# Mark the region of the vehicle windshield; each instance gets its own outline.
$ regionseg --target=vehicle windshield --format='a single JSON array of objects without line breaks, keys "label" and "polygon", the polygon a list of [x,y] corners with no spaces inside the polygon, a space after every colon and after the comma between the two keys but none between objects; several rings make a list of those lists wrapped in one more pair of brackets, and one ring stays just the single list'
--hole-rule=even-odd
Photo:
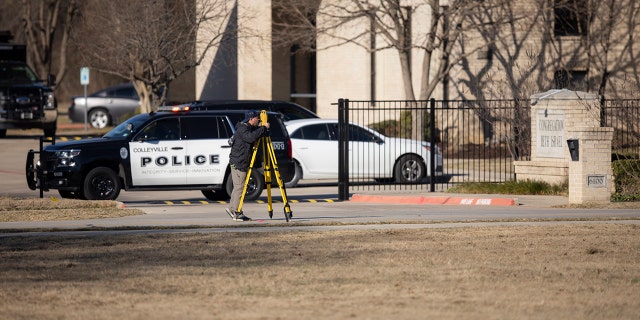
[{"label": "vehicle windshield", "polygon": [[103,137],[108,138],[120,139],[125,138],[133,134],[139,130],[144,122],[148,120],[151,115],[147,113],[145,114],[140,114],[128,119],[117,126],[105,134]]},{"label": "vehicle windshield", "polygon": [[11,63],[7,64],[0,64],[0,82],[4,83],[17,84],[31,84],[39,81],[37,76],[35,74],[27,65],[23,64],[16,64]]}]

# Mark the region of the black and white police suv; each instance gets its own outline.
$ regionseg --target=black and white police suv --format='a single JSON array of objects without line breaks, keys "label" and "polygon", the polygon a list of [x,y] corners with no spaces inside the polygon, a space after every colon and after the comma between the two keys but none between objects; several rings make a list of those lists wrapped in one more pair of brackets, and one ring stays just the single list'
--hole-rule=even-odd
[{"label": "black and white police suv", "polygon": [[[228,141],[235,130],[235,124],[244,118],[244,110],[190,111],[188,105],[171,107],[155,112],[137,115],[120,124],[102,137],[50,144],[39,151],[30,150],[27,155],[26,166],[26,175],[29,188],[33,190],[40,188],[45,191],[57,189],[61,197],[94,200],[112,200],[117,198],[121,190],[200,190],[208,200],[223,200],[229,198],[233,185],[230,177],[229,158],[230,148]],[[291,154],[291,143],[280,114],[268,112],[271,138],[278,168],[282,181],[288,181],[293,177],[294,169]],[[264,188],[264,178],[262,168],[252,171],[245,199],[252,200],[260,196]],[[263,160],[257,159],[255,164],[261,164]],[[274,174],[272,184],[277,184]],[[260,149],[256,155],[263,155]],[[259,104],[255,109],[260,110]]]}]

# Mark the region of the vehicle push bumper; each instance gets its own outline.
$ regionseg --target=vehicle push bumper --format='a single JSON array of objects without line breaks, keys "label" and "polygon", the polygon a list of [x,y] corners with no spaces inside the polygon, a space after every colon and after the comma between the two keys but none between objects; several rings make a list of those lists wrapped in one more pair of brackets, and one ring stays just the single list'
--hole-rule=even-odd
[{"label": "vehicle push bumper", "polygon": [[42,175],[38,173],[39,168],[35,162],[34,164],[35,158],[35,154],[39,152],[32,149],[27,152],[25,171],[27,184],[30,190],[36,190],[38,186],[39,177]]},{"label": "vehicle push bumper", "polygon": [[[25,164],[25,176],[28,188],[32,190],[40,189],[40,196],[42,199],[44,191],[49,191],[49,187],[51,186],[50,181],[47,176],[52,173],[47,168],[47,164],[43,157],[43,147],[44,143],[50,143],[55,144],[55,137],[47,137],[41,136],[39,141],[40,146],[39,150],[35,150],[31,149],[27,152]],[[56,176],[61,175],[53,173]],[[53,176],[49,176],[51,179]]]}]

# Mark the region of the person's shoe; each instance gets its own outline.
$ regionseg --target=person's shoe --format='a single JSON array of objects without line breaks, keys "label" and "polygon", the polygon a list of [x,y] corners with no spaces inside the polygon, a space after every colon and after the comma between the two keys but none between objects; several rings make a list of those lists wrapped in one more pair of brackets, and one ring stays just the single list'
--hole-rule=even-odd
[{"label": "person's shoe", "polygon": [[225,208],[225,210],[232,219],[235,220],[236,216],[236,213],[229,208]]},{"label": "person's shoe", "polygon": [[236,213],[236,215],[234,219],[232,220],[237,221],[244,222],[248,221],[252,221],[252,219],[246,216],[242,213]]}]

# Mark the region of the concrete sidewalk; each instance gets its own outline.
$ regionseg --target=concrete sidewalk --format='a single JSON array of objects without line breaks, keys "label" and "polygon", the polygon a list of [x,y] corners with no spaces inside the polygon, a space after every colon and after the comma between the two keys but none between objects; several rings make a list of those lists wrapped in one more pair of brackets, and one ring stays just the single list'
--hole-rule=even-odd
[{"label": "concrete sidewalk", "polygon": [[[564,196],[544,195],[516,195],[494,194],[463,194],[443,192],[431,192],[424,190],[418,190],[411,187],[405,188],[391,185],[378,187],[371,189],[359,190],[355,187],[350,193],[349,202],[360,203],[398,204],[415,205],[450,205],[473,206],[520,206],[548,208],[568,205],[568,197]],[[298,188],[287,188],[287,194],[290,198],[307,197],[330,199],[338,199],[338,186],[325,186],[315,180],[302,180]],[[280,194],[276,187],[273,197],[279,199]]]}]

